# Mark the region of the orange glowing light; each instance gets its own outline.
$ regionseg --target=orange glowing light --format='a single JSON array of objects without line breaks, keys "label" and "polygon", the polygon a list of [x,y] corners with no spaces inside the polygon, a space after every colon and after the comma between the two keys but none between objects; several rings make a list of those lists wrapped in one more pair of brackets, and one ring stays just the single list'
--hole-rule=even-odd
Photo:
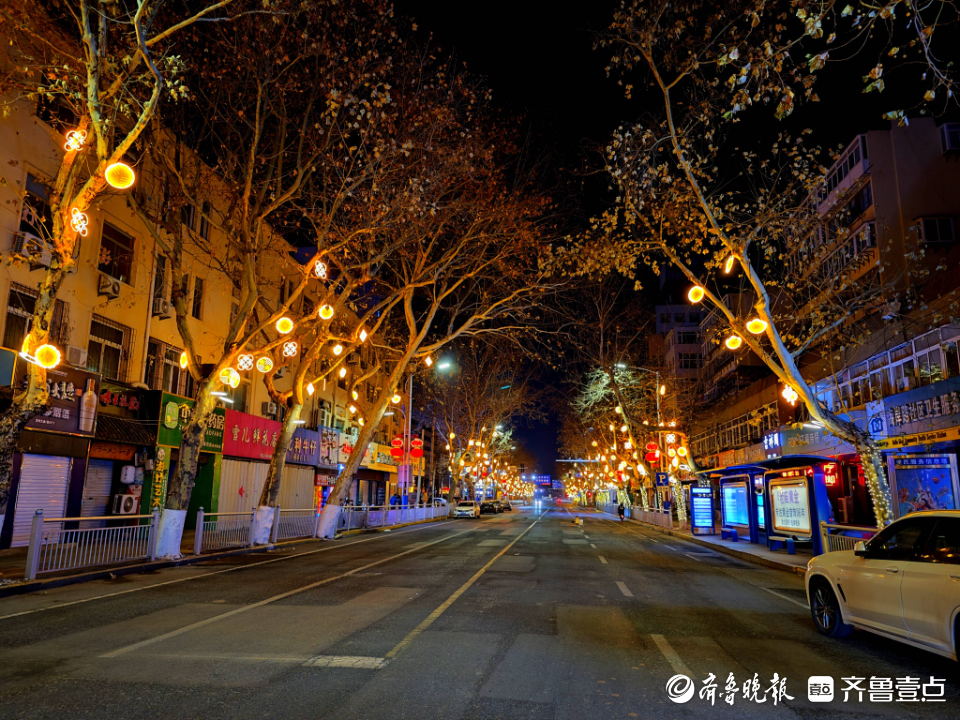
[{"label": "orange glowing light", "polygon": [[135,171],[129,166],[122,162],[117,162],[108,166],[105,171],[105,178],[107,183],[112,187],[116,189],[126,189],[132,186],[136,179]]},{"label": "orange glowing light", "polygon": [[293,330],[294,326],[294,321],[287,317],[281,317],[276,323],[275,327],[278,332],[282,334],[288,334]]},{"label": "orange glowing light", "polygon": [[705,295],[705,292],[703,288],[699,286],[693,286],[688,293],[688,300],[693,303],[698,303],[702,300]]},{"label": "orange glowing light", "polygon": [[742,344],[742,338],[736,335],[731,335],[725,340],[725,344],[727,348],[731,350],[735,350],[739,348]]}]

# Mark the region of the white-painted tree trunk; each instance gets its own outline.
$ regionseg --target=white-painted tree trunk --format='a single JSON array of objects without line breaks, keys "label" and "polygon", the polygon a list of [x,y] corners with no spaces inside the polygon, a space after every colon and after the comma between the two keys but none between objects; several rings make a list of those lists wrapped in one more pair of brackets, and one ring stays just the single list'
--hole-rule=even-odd
[{"label": "white-painted tree trunk", "polygon": [[275,513],[279,512],[279,508],[264,506],[258,506],[254,519],[251,531],[251,545],[262,545],[269,544],[271,533],[275,518]]},{"label": "white-painted tree trunk", "polygon": [[330,539],[335,538],[339,518],[342,508],[339,504],[327,503],[324,507],[321,513],[318,524],[317,537],[321,538]]},{"label": "white-painted tree trunk", "polygon": [[161,513],[159,524],[157,547],[157,558],[162,559],[176,559],[181,557],[181,544],[187,510],[173,510],[164,508]]}]

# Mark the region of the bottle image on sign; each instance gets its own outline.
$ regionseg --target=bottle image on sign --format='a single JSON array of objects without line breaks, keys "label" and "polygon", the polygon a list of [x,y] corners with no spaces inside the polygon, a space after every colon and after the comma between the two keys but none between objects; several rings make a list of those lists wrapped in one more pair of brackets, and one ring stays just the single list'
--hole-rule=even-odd
[{"label": "bottle image on sign", "polygon": [[79,430],[82,432],[92,432],[97,408],[97,397],[95,389],[95,380],[89,377],[86,381],[86,388],[82,395],[80,400],[79,423]]}]

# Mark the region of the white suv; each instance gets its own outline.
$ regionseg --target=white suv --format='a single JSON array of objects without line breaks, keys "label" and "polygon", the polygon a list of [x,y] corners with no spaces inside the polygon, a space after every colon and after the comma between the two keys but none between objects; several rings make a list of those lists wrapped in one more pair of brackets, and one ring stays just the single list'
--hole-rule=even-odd
[{"label": "white suv", "polygon": [[478,503],[474,501],[460,501],[454,509],[454,517],[467,517],[476,518],[480,517],[480,507]]},{"label": "white suv", "polygon": [[956,660],[960,633],[960,511],[935,511],[910,514],[886,527],[865,544],[859,541],[853,551],[830,552],[809,560],[806,576],[807,597],[818,631],[830,637],[846,637],[856,627],[952,658]]}]

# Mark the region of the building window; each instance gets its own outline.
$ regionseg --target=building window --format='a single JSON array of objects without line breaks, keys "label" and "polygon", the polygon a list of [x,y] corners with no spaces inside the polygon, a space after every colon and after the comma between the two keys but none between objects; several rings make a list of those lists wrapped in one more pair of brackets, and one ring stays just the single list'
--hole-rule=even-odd
[{"label": "building window", "polygon": [[51,217],[51,212],[48,200],[48,194],[46,189],[35,176],[28,174],[26,181],[26,192],[23,199],[19,228],[20,233],[26,233],[46,241],[50,239]]},{"label": "building window", "polygon": [[679,355],[679,369],[696,369],[701,368],[702,360],[699,354],[695,353],[681,353]]},{"label": "building window", "polygon": [[99,271],[122,282],[130,284],[134,250],[134,238],[104,221],[102,233],[98,266]]},{"label": "building window", "polygon": [[145,383],[152,389],[165,391],[187,397],[193,397],[194,385],[193,380],[188,371],[181,368],[179,360],[183,351],[151,337],[148,348]]},{"label": "building window", "polygon": [[204,282],[203,278],[197,277],[194,282],[193,298],[192,305],[192,316],[197,319],[202,319],[202,312],[204,288]]},{"label": "building window", "polygon": [[119,324],[95,314],[91,323],[87,360],[87,369],[93,372],[101,373],[104,378],[121,381],[126,380],[126,369],[133,332],[131,328]]},{"label": "building window", "polygon": [[954,225],[953,218],[949,217],[937,217],[933,218],[923,218],[918,221],[918,228],[921,240],[926,244],[947,243],[953,243],[955,239]]},{"label": "building window", "polygon": [[[22,347],[24,339],[29,331],[31,324],[38,292],[17,283],[12,283],[8,298],[6,318],[4,329],[3,346],[19,351]],[[49,342],[61,348],[66,344],[68,327],[67,318],[67,304],[60,300],[56,300],[50,326]]]},{"label": "building window", "polygon": [[156,266],[154,280],[154,289],[153,294],[154,298],[166,298],[166,277],[167,273],[166,266],[166,257],[162,255],[158,255],[156,259]]},{"label": "building window", "polygon": [[211,211],[211,204],[207,201],[203,201],[201,215],[199,221],[198,233],[201,238],[208,239],[209,233],[209,215]]},{"label": "building window", "polygon": [[71,107],[58,96],[41,95],[36,107],[36,116],[48,125],[60,132],[75,129],[79,123],[79,116]]},{"label": "building window", "polygon": [[923,354],[918,357],[919,365],[919,384],[922,386],[929,385],[943,379],[943,366],[941,354],[939,347]]},{"label": "building window", "polygon": [[698,333],[694,332],[679,332],[677,335],[677,340],[678,344],[699,344]]},{"label": "building window", "polygon": [[186,203],[181,208],[181,223],[190,230],[193,230],[195,217],[195,209],[192,204]]}]

